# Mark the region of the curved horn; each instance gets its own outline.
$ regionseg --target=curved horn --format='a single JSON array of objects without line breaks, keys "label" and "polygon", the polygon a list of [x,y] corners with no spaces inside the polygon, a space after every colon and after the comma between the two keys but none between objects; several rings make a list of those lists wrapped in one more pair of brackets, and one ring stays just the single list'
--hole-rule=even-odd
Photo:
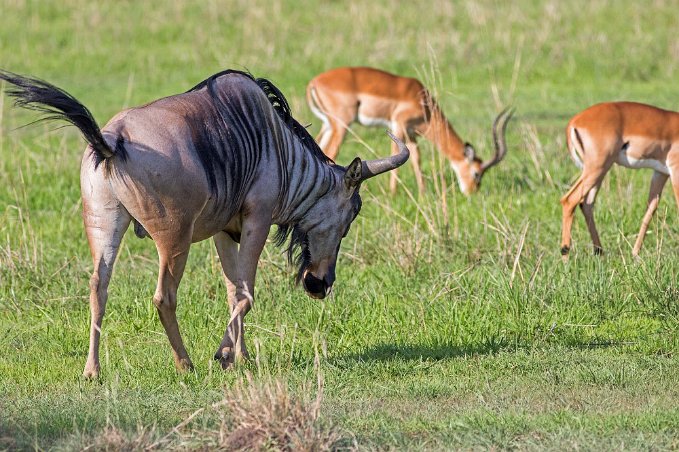
[{"label": "curved horn", "polygon": [[396,168],[402,165],[408,160],[410,153],[406,145],[389,131],[386,132],[400,149],[400,153],[396,155],[386,158],[362,162],[362,171],[361,175],[363,181],[377,175]]},{"label": "curved horn", "polygon": [[[505,156],[507,151],[507,147],[505,137],[506,127],[514,112],[514,108],[506,107],[495,119],[492,128],[494,146],[495,148],[495,154],[492,159],[482,163],[480,170],[481,174],[493,166],[499,163]],[[498,133],[498,128],[500,129],[500,133]]]}]

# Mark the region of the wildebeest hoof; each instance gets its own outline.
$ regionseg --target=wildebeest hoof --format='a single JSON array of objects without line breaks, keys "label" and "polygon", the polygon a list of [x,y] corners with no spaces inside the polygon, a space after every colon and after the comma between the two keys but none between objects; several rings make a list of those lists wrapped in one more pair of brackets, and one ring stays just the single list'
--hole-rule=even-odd
[{"label": "wildebeest hoof", "polygon": [[234,347],[224,347],[214,355],[214,359],[219,361],[223,369],[228,369],[240,362],[249,360],[249,355],[246,349],[243,349],[239,352],[236,351]]},{"label": "wildebeest hoof", "polygon": [[214,359],[219,361],[221,366],[224,370],[231,368],[235,363],[235,359],[236,355],[235,350],[231,347],[223,347],[222,349],[217,351],[214,356]]},{"label": "wildebeest hoof", "polygon": [[83,378],[89,380],[95,380],[99,378],[99,369],[97,368],[88,368],[86,367],[82,375]]}]

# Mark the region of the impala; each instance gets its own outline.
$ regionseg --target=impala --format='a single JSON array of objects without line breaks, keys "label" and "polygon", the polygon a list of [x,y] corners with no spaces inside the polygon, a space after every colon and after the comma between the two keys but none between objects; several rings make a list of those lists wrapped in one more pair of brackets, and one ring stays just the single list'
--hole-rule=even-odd
[{"label": "impala", "polygon": [[679,206],[679,113],[661,109],[648,105],[630,102],[613,102],[594,105],[576,115],[569,121],[566,131],[568,149],[577,166],[582,167],[582,173],[566,194],[561,199],[563,212],[561,252],[565,259],[569,253],[571,242],[571,229],[575,208],[580,205],[592,239],[595,253],[600,255],[602,248],[593,217],[593,208],[597,193],[606,174],[615,163],[630,168],[649,168],[654,170],[651,181],[647,207],[632,253],[635,257],[639,254],[647,228],[657,208],[662,191],[668,178],[671,178],[675,196]]},{"label": "impala", "polygon": [[[322,127],[316,139],[324,153],[332,159],[336,157],[349,125],[355,121],[365,126],[388,126],[394,135],[405,141],[411,152],[411,159],[420,193],[424,190],[424,183],[420,167],[420,161],[416,138],[422,136],[431,142],[448,158],[457,178],[461,190],[465,195],[477,191],[484,173],[503,159],[506,153],[505,133],[506,125],[513,113],[508,108],[498,115],[493,124],[495,154],[493,158],[484,162],[478,157],[472,145],[464,142],[458,135],[426,88],[417,79],[398,76],[381,70],[364,67],[343,67],[324,72],[312,79],[307,86],[307,101],[312,111],[322,122]],[[397,181],[396,171],[391,171],[390,191],[395,193]],[[392,145],[392,154],[398,154],[398,147]]]}]

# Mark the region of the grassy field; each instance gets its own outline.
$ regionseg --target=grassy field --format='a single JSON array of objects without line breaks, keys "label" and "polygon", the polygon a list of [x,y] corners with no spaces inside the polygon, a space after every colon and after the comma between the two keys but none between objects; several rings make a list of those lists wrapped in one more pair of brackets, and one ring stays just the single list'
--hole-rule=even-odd
[{"label": "grassy field", "polygon": [[[405,167],[398,195],[389,197],[387,177],[372,179],[363,189],[364,208],[343,243],[333,297],[322,302],[311,300],[296,286],[280,249],[268,244],[259,267],[255,309],[247,317],[247,338],[253,361],[225,373],[211,360],[228,320],[225,289],[215,251],[208,241],[193,246],[179,296],[179,322],[196,370],[181,376],[175,372],[167,339],[151,302],[158,264],[153,242],[127,235],[114,273],[103,331],[101,380],[85,381],[80,378],[87,351],[89,321],[88,286],[91,263],[80,216],[79,165],[84,145],[76,130],[43,123],[19,129],[36,116],[13,108],[7,96],[0,96],[0,449],[188,448],[237,446],[229,435],[244,415],[233,404],[252,402],[255,410],[267,411],[266,390],[283,385],[272,397],[296,399],[305,408],[321,402],[315,429],[340,436],[334,446],[367,449],[679,449],[679,217],[671,189],[667,189],[638,261],[631,259],[631,248],[644,211],[651,172],[614,168],[606,179],[595,212],[606,255],[593,257],[583,217],[577,212],[571,260],[564,265],[559,254],[561,208],[558,201],[578,173],[565,148],[563,130],[570,115],[602,100],[635,100],[677,110],[679,57],[679,18],[676,1],[478,1],[352,2],[290,1],[120,2],[0,0],[0,68],[41,77],[73,93],[103,123],[120,109],[183,91],[223,68],[245,69],[274,81],[289,98],[296,118],[316,132],[319,125],[304,103],[305,83],[322,70],[342,65],[370,65],[421,78],[433,91],[459,133],[485,157],[491,153],[489,125],[501,106],[512,103],[518,111],[508,130],[509,155],[485,177],[481,193],[468,199],[460,194],[450,171],[432,146],[422,143],[429,192],[418,201],[412,169]],[[357,126],[340,153],[339,162],[389,153],[384,132]]]}]

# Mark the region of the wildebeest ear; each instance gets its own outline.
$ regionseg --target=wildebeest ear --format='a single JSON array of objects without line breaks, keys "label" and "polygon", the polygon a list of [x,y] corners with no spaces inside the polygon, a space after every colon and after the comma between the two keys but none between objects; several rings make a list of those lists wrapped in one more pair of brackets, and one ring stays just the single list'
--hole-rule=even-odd
[{"label": "wildebeest ear", "polygon": [[356,157],[347,168],[345,173],[344,178],[345,187],[349,190],[354,190],[359,185],[362,180],[362,163],[360,158]]},{"label": "wildebeest ear", "polygon": [[475,151],[473,147],[470,143],[465,143],[464,150],[464,155],[466,159],[470,162],[472,162],[475,158]]}]

